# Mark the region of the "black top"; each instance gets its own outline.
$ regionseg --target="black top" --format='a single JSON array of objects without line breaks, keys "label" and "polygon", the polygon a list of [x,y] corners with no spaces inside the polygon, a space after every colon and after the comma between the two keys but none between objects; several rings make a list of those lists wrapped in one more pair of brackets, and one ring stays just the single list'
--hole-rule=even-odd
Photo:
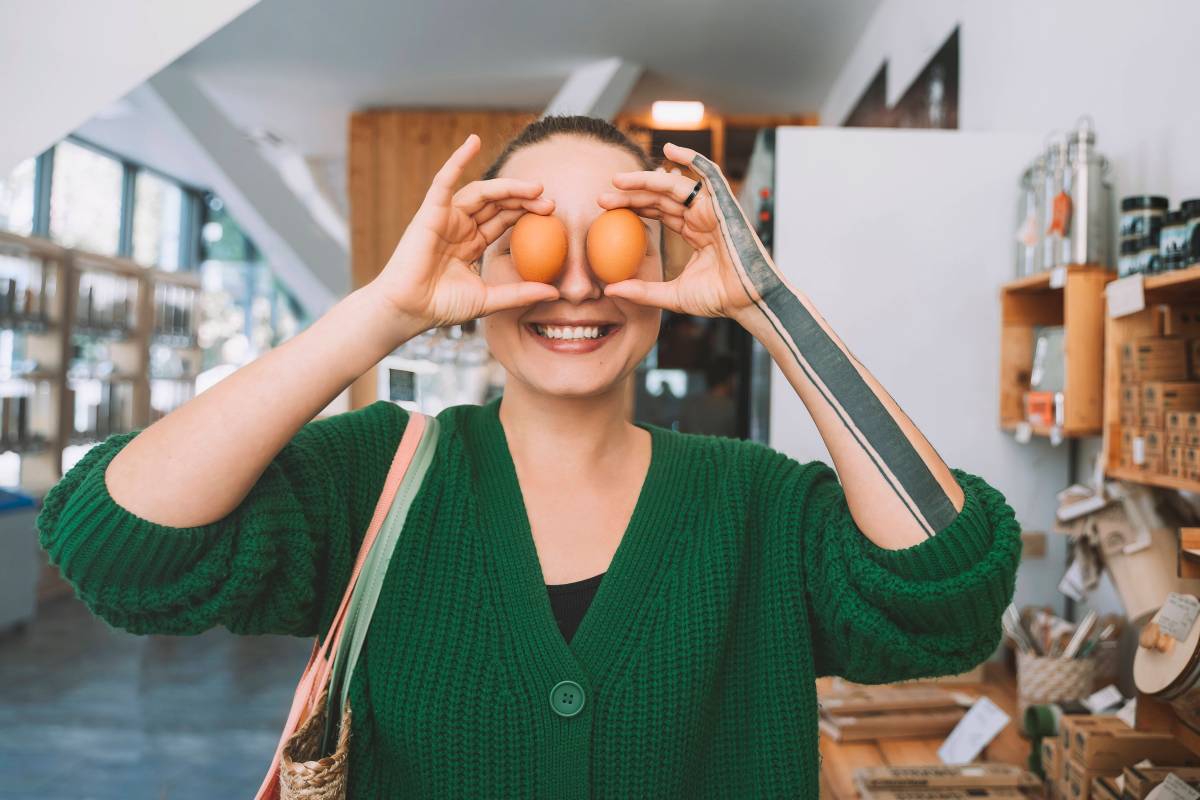
[{"label": "black top", "polygon": [[554,615],[564,639],[569,643],[580,623],[592,600],[604,573],[575,582],[563,584],[547,584],[547,589]]}]

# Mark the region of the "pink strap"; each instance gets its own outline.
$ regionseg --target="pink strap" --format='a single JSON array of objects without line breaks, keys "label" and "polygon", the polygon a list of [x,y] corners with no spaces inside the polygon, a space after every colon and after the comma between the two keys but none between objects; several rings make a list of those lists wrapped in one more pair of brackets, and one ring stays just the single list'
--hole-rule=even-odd
[{"label": "pink strap", "polygon": [[279,772],[282,749],[290,737],[310,713],[329,679],[332,666],[332,657],[341,641],[345,614],[360,572],[388,513],[426,425],[426,415],[417,411],[410,411],[408,421],[392,462],[367,531],[359,548],[354,566],[339,607],[332,620],[323,642],[315,641],[307,664],[297,685],[287,720],[273,758],[270,769],[256,795],[256,800],[277,800],[279,793]]}]

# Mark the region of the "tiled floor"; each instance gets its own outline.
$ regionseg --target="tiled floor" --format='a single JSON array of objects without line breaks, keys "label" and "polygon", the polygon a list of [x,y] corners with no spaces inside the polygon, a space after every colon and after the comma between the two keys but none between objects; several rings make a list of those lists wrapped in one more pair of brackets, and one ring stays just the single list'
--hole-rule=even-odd
[{"label": "tiled floor", "polygon": [[237,637],[220,628],[196,637],[139,637],[111,629],[71,597],[50,603],[24,632],[0,635],[0,800],[131,800],[251,798],[257,789],[278,739],[296,681],[306,662],[311,641],[284,637]]}]

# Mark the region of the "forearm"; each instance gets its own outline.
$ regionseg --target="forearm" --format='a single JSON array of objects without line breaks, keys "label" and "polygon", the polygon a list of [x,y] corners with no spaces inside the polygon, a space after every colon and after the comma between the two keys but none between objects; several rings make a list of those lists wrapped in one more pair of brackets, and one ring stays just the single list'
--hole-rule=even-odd
[{"label": "forearm", "polygon": [[874,543],[891,550],[918,544],[947,526],[963,506],[963,492],[943,460],[880,384],[850,352],[806,296],[787,283],[764,259],[753,279],[759,298],[745,309],[737,320],[765,346],[811,415],[831,455],[855,522]]},{"label": "forearm", "polygon": [[369,285],[350,293],[304,331],[241,368],[140,432],[112,459],[104,477],[112,499],[131,512],[161,526],[188,527],[214,523],[238,506],[274,457],[305,423],[387,354],[421,330],[419,323],[403,321]]}]

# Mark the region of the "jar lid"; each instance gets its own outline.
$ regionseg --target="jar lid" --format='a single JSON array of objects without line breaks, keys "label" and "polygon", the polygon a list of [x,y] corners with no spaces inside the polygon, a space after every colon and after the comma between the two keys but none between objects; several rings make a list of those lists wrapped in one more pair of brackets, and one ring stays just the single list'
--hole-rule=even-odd
[{"label": "jar lid", "polygon": [[1188,217],[1196,216],[1200,216],[1200,199],[1189,199],[1181,202],[1180,210]]},{"label": "jar lid", "polygon": [[1160,209],[1165,210],[1169,204],[1168,198],[1164,196],[1138,195],[1124,197],[1121,202],[1121,211],[1145,209]]},{"label": "jar lid", "polygon": [[[1195,624],[1185,641],[1176,641],[1172,639],[1165,650],[1155,647],[1138,646],[1135,655],[1133,669],[1134,682],[1138,690],[1150,694],[1158,694],[1168,689],[1179,689],[1182,681],[1187,679],[1194,670],[1191,666],[1197,654],[1197,645],[1200,641],[1200,624]],[[1161,609],[1153,617],[1152,622],[1156,627]]]},{"label": "jar lid", "polygon": [[1186,216],[1182,209],[1177,210],[1172,210],[1167,212],[1164,217],[1164,226],[1177,225],[1182,225],[1186,220]]}]

